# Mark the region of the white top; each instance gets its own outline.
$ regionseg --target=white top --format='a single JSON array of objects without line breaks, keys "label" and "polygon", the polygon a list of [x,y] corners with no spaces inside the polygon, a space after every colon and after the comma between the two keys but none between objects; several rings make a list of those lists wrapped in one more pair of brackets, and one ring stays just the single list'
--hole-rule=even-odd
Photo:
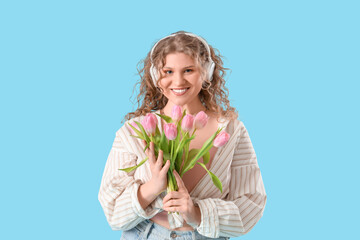
[{"label": "white top", "polygon": [[[190,193],[193,203],[199,206],[201,213],[201,223],[196,229],[202,235],[213,238],[224,237],[236,237],[246,234],[252,229],[262,216],[265,208],[267,198],[260,170],[257,162],[257,158],[247,131],[242,121],[233,120],[219,123],[219,127],[226,126],[225,130],[231,135],[228,143],[218,149],[214,157],[209,170],[219,178],[223,187],[223,194],[216,188],[208,174],[204,175]],[[118,169],[134,166],[146,157],[139,139],[130,136],[130,131],[126,125],[134,120],[141,121],[143,115],[127,121],[117,132],[105,166],[98,197],[108,222],[113,230],[129,230],[146,219],[150,219],[162,210],[162,199],[166,196],[165,192],[161,194],[143,211],[137,197],[138,186],[150,180],[151,176],[150,166],[148,161],[131,173],[127,173]],[[172,213],[168,217],[170,228],[173,229],[182,226],[182,222],[177,222]],[[161,118],[157,116],[159,128],[161,132]]]}]

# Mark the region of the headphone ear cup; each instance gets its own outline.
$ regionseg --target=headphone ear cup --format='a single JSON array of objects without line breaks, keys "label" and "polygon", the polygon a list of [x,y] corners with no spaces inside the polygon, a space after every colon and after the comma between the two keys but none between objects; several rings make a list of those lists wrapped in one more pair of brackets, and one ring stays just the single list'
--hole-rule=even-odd
[{"label": "headphone ear cup", "polygon": [[156,81],[157,83],[158,75],[156,69],[153,65],[151,65],[150,70],[150,74],[153,81],[154,86],[157,86]]},{"label": "headphone ear cup", "polygon": [[212,81],[214,69],[215,67],[215,63],[212,61],[211,61],[208,68],[208,77],[209,81]]}]

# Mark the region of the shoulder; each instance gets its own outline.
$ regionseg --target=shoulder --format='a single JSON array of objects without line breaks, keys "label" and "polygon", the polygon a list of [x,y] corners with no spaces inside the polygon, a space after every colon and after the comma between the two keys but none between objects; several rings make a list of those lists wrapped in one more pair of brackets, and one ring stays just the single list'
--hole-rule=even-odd
[{"label": "shoulder", "polygon": [[135,117],[125,121],[121,127],[116,131],[115,135],[115,139],[113,145],[113,147],[119,150],[132,153],[137,153],[136,145],[138,144],[136,138],[132,137],[133,133],[131,128],[129,125],[134,122],[136,121],[141,122],[143,116],[138,116],[140,117]]},{"label": "shoulder", "polygon": [[130,140],[134,140],[129,136],[132,135],[131,127],[129,125],[135,122],[136,121],[140,123],[144,116],[138,116],[125,121],[117,130],[115,134],[115,138],[119,140],[117,141],[128,142],[133,142]]},{"label": "shoulder", "polygon": [[241,129],[243,129],[244,125],[242,121],[238,119],[237,118],[233,119],[220,118],[218,121],[219,125],[219,127],[224,127],[224,130],[230,134],[233,135],[233,134],[240,135]]}]

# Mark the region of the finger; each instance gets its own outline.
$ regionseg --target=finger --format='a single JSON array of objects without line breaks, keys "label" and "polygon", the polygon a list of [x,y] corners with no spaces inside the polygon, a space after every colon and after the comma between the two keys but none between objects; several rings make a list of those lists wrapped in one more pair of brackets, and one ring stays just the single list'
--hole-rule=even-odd
[{"label": "finger", "polygon": [[153,163],[153,166],[156,162],[155,156],[154,153],[154,143],[152,142],[150,142],[150,145],[147,151],[147,157],[148,155],[151,162],[152,165]]},{"label": "finger", "polygon": [[154,153],[154,143],[152,142],[150,142],[150,151],[153,155]]},{"label": "finger", "polygon": [[148,154],[149,156],[149,148],[146,148],[145,150],[146,144],[145,140],[143,143],[144,145],[144,150],[147,156]]},{"label": "finger", "polygon": [[163,198],[163,203],[164,203],[172,199],[177,199],[182,198],[183,195],[177,191],[173,191],[169,193]]},{"label": "finger", "polygon": [[145,148],[147,144],[145,140],[141,140],[141,143],[144,149],[144,152],[147,152],[148,150],[148,148],[145,149]]},{"label": "finger", "polygon": [[176,179],[178,187],[179,187],[179,191],[181,189],[185,190],[184,189],[187,191],[187,190],[183,181],[175,169],[173,172],[173,173]]},{"label": "finger", "polygon": [[158,158],[156,162],[157,168],[160,170],[162,166],[163,160],[163,152],[164,151],[160,150],[158,156]]},{"label": "finger", "polygon": [[170,166],[170,160],[167,160],[165,164],[161,170],[160,171],[161,176],[162,175],[167,174],[168,171]]},{"label": "finger", "polygon": [[163,207],[167,208],[172,207],[179,207],[184,204],[184,201],[181,199],[172,199],[163,204]]},{"label": "finger", "polygon": [[180,207],[163,207],[164,210],[168,212],[180,212],[181,213],[180,209],[182,208]]},{"label": "finger", "polygon": [[144,149],[146,146],[146,141],[145,140],[141,140],[141,143]]}]

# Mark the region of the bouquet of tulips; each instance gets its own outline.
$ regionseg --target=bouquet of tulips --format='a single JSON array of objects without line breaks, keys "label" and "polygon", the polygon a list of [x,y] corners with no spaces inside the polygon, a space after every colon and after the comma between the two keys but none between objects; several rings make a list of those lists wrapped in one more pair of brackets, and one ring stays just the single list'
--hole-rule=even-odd
[{"label": "bouquet of tulips", "polygon": [[[170,162],[170,167],[167,174],[168,180],[167,192],[176,191],[178,190],[177,182],[173,174],[174,169],[178,172],[181,177],[188,171],[198,164],[205,169],[210,176],[215,186],[222,192],[222,184],[218,177],[208,170],[206,166],[210,159],[209,151],[213,146],[220,147],[227,143],[229,139],[229,134],[220,128],[204,143],[201,149],[189,149],[190,142],[194,139],[196,130],[203,128],[207,124],[208,118],[205,112],[201,111],[195,117],[190,114],[186,114],[186,109],[182,112],[181,107],[175,105],[172,110],[171,117],[165,115],[157,114],[160,117],[167,123],[164,126],[164,130],[161,135],[157,125],[157,119],[155,115],[151,113],[147,114],[140,123],[136,121],[128,124],[133,134],[132,136],[146,141],[146,145],[144,151],[149,147],[150,142],[154,142],[154,152],[157,159],[159,150],[163,150],[163,165],[169,158]],[[147,157],[138,164],[138,165],[120,170],[127,172],[131,172],[146,162],[149,158]],[[203,157],[203,162],[198,161]]]}]

